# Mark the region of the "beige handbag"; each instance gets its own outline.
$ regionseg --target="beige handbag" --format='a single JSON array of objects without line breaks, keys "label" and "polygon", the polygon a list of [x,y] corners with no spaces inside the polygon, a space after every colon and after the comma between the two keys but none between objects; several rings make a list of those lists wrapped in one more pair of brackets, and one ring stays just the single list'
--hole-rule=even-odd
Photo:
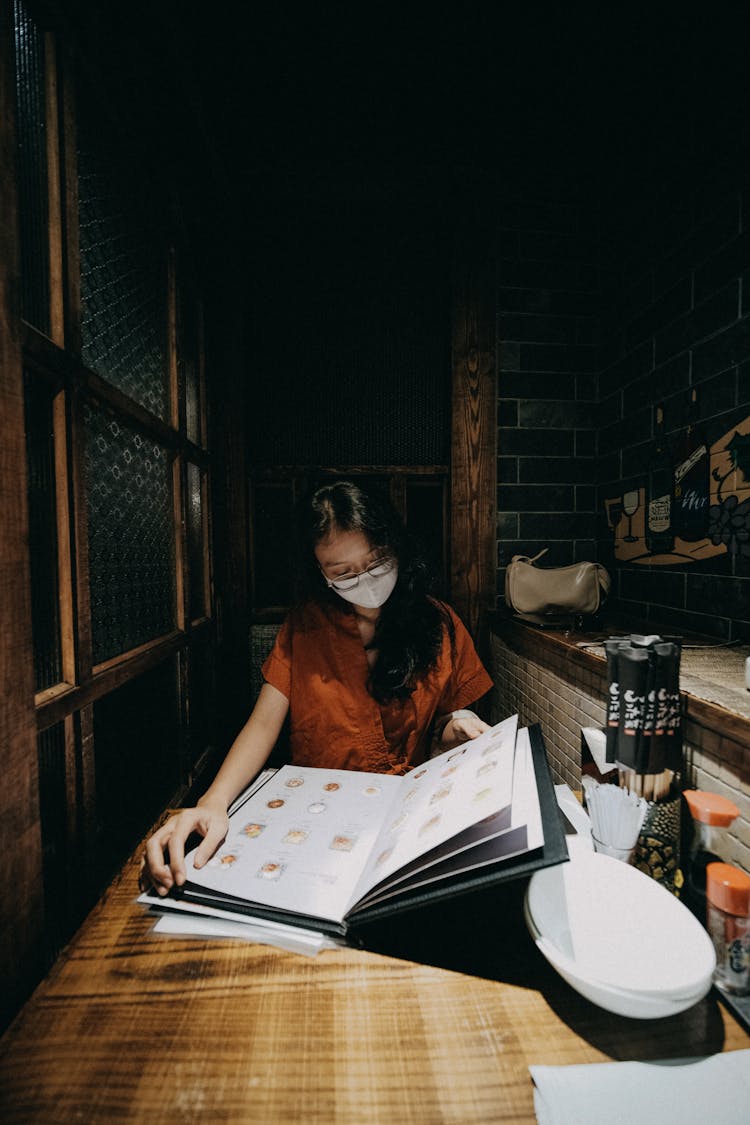
[{"label": "beige handbag", "polygon": [[547,552],[546,548],[533,557],[514,556],[506,570],[505,583],[505,601],[517,616],[536,624],[553,625],[579,615],[590,616],[597,613],[609,593],[611,582],[610,574],[602,565],[591,562],[583,562],[563,567],[545,569],[534,565],[539,558]]}]

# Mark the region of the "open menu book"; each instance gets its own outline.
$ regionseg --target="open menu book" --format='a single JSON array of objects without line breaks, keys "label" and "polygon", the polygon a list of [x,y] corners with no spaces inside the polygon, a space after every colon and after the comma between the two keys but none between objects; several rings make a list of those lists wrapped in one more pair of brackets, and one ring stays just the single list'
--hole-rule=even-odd
[{"label": "open menu book", "polygon": [[[232,804],[226,840],[202,869],[193,867],[194,849],[186,857],[188,880],[174,895],[180,907],[223,917],[265,919],[344,936],[369,920],[489,882],[499,881],[568,858],[539,727],[518,729],[517,716],[510,717],[478,737],[427,762],[403,776],[291,766],[264,773]],[[165,900],[146,894],[141,900],[165,906]]]}]

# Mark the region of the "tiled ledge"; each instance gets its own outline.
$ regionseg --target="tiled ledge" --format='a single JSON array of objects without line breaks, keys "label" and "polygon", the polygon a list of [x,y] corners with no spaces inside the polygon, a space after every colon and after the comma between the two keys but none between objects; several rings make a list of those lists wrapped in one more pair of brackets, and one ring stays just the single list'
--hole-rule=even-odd
[{"label": "tiled ledge", "polygon": [[[687,717],[722,736],[733,739],[750,751],[750,692],[744,686],[744,665],[746,657],[750,656],[750,646],[720,646],[703,639],[686,637],[683,641],[680,681]],[[606,676],[606,662],[602,642],[605,637],[625,635],[626,631],[621,624],[592,633],[580,632],[560,632],[536,627],[522,622],[515,618],[496,614],[489,617],[490,632],[503,638],[519,655],[556,656],[572,667],[578,667]]]},{"label": "tiled ledge", "polygon": [[[510,617],[495,614],[488,621],[490,671],[495,682],[492,703],[494,719],[518,711],[522,724],[541,722],[555,779],[577,787],[580,783],[580,727],[589,726],[604,728],[608,682],[602,639],[628,632],[621,625],[596,633],[557,632],[528,625]],[[681,690],[683,698],[683,739],[685,766],[683,784],[719,792],[736,803],[741,812],[732,834],[732,856],[727,858],[750,871],[750,693],[744,690],[744,659],[750,649],[712,647],[704,640],[685,639],[681,662]]]}]

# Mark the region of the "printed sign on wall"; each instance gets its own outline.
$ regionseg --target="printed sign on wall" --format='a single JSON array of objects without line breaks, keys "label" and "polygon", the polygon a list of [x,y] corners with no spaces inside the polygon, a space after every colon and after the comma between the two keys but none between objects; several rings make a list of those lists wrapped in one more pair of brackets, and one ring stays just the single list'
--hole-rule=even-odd
[{"label": "printed sign on wall", "polygon": [[608,524],[613,533],[615,558],[619,561],[645,565],[679,565],[704,560],[726,553],[750,558],[750,420],[750,415],[709,447],[697,440],[691,447],[670,455],[657,434],[654,451],[642,484],[605,501]]}]

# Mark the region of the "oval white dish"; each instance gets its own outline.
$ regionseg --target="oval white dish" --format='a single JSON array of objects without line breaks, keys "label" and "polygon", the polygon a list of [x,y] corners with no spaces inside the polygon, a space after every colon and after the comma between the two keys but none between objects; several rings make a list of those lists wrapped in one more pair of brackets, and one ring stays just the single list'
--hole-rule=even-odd
[{"label": "oval white dish", "polygon": [[637,1018],[657,1018],[678,1013],[700,1000],[710,990],[716,957],[708,934],[683,904],[651,878],[635,868],[600,853],[578,852],[569,862],[535,872],[526,891],[525,912],[527,925],[542,954],[573,988],[606,1010]]}]

